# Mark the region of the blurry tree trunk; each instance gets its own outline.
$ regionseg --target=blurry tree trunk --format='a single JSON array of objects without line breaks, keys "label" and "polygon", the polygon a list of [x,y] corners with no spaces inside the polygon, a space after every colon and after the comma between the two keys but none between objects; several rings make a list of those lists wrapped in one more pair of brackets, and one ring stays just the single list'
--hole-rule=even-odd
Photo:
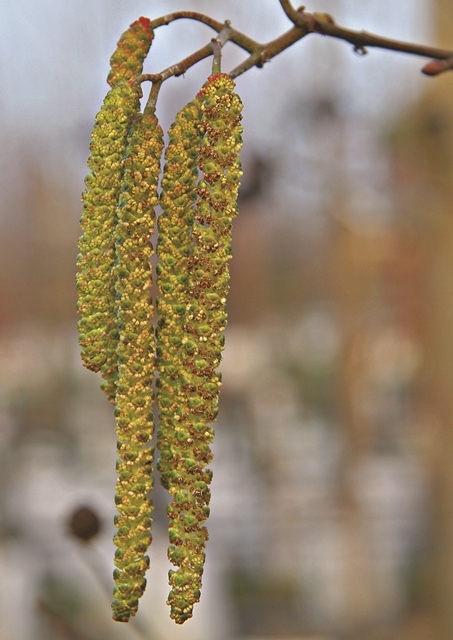
[{"label": "blurry tree trunk", "polygon": [[[422,574],[422,583],[418,602],[432,620],[432,636],[439,640],[450,640],[453,636],[453,213],[453,77],[450,73],[436,79],[421,102],[403,122],[395,133],[395,178],[402,208],[408,223],[417,235],[424,261],[424,280],[422,293],[424,302],[424,375],[422,380],[428,412],[427,429],[438,426],[437,433],[427,433],[425,453],[434,484],[434,518],[431,545]],[[453,5],[450,0],[436,0],[438,45],[447,45],[453,43]]]},{"label": "blurry tree trunk", "polygon": [[[380,304],[378,278],[382,260],[381,249],[382,245],[378,235],[368,232],[364,234],[357,228],[349,224],[347,210],[343,207],[342,222],[332,221],[332,273],[331,277],[332,293],[338,310],[343,340],[343,348],[339,371],[340,399],[339,414],[344,446],[339,476],[338,496],[344,537],[344,580],[345,594],[342,630],[348,637],[371,637],[376,622],[380,617],[379,589],[367,527],[366,517],[356,491],[357,485],[353,479],[355,473],[367,459],[373,449],[373,425],[369,414],[363,410],[366,393],[366,375],[364,357],[365,338],[374,316],[376,304]],[[341,199],[336,196],[336,208]]]}]

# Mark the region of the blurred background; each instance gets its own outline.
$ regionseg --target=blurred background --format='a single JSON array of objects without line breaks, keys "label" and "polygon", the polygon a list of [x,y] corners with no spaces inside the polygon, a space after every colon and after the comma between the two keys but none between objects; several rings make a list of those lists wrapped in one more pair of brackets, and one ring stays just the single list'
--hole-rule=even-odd
[{"label": "blurred background", "polygon": [[[107,89],[108,60],[122,31],[140,15],[154,17],[181,8],[204,11],[265,43],[291,27],[276,0],[64,0],[3,2],[0,14],[1,89],[0,336],[0,640],[171,640],[297,639],[302,640],[451,640],[453,634],[453,75],[429,79],[419,73],[426,59],[376,50],[359,57],[348,44],[314,35],[301,41],[269,63],[238,78],[236,86],[244,102],[243,182],[234,234],[232,273],[220,413],[216,428],[212,513],[203,594],[193,619],[179,629],[167,618],[166,491],[156,486],[154,532],[148,586],[136,620],[124,626],[110,620],[110,606],[116,449],[113,411],[99,387],[99,378],[82,367],[77,344],[74,276],[82,192],[92,122]],[[396,38],[453,48],[453,6],[450,0],[313,0],[306,10],[331,12],[339,24]],[[159,29],[144,71],[158,72],[208,42],[213,33],[203,25],[182,21]],[[179,78],[164,83],[157,114],[167,130],[177,110],[193,97],[209,73],[210,61],[204,61]],[[224,48],[224,70],[231,70],[245,56],[231,43]]]}]

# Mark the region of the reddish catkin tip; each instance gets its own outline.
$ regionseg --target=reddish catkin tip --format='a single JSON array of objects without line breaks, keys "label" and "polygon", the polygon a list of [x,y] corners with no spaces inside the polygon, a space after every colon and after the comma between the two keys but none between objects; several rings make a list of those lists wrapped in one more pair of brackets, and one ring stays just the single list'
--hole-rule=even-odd
[{"label": "reddish catkin tip", "polygon": [[136,76],[141,74],[143,69],[143,63],[149,51],[154,36],[151,21],[145,17],[140,17],[138,20],[134,21],[126,31],[121,36],[117,44],[117,47],[110,59],[111,68],[106,81],[113,87],[120,81],[129,81]]},{"label": "reddish catkin tip", "polygon": [[137,25],[139,25],[143,27],[146,31],[150,33],[151,39],[153,38],[153,33],[150,19],[142,16],[135,21],[130,25],[131,28]]}]

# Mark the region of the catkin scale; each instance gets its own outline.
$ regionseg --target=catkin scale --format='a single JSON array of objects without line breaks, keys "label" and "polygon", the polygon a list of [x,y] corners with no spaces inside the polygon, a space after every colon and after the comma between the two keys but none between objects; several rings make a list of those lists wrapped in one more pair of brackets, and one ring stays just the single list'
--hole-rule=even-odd
[{"label": "catkin scale", "polygon": [[91,171],[85,181],[87,189],[82,193],[83,211],[81,219],[82,234],[79,240],[78,271],[76,279],[78,294],[78,309],[80,316],[78,326],[82,360],[86,367],[94,371],[99,371],[107,366],[109,355],[116,345],[117,337],[114,300],[115,296],[112,269],[115,260],[114,239],[116,224],[116,209],[123,173],[123,158],[130,126],[139,109],[140,87],[126,82],[120,82],[109,91],[100,110],[96,116],[90,144],[91,154],[87,163]]},{"label": "catkin scale", "polygon": [[125,155],[123,184],[117,208],[116,247],[116,261],[112,272],[115,278],[116,304],[119,338],[116,349],[118,372],[116,383],[116,427],[118,442],[117,483],[115,500],[118,512],[116,519],[117,532],[114,539],[117,549],[115,557],[113,617],[119,621],[126,621],[137,612],[139,599],[146,585],[144,574],[149,565],[149,559],[145,554],[151,541],[151,523],[152,505],[149,495],[153,485],[152,476],[153,450],[149,445],[153,434],[153,397],[152,386],[154,375],[154,332],[151,322],[153,311],[150,291],[152,283],[150,261],[152,254],[151,237],[154,231],[155,219],[154,207],[158,204],[157,188],[163,144],[163,134],[153,110],[146,108],[144,114],[138,116],[134,122]]}]

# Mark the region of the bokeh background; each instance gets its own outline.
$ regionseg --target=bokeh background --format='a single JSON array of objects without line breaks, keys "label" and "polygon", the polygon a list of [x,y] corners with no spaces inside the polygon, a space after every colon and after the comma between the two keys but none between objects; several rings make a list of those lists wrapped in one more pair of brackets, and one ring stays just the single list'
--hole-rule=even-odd
[{"label": "bokeh background", "polygon": [[[114,416],[95,375],[83,369],[78,354],[74,281],[82,190],[92,121],[107,89],[108,60],[122,31],[141,14],[153,17],[181,8],[204,11],[265,43],[291,27],[276,0],[46,0],[3,0],[0,9],[0,149],[0,640],[182,640],[284,638],[307,640],[452,640],[453,629],[453,75],[429,79],[419,74],[424,59],[376,50],[359,57],[348,44],[311,35],[264,66],[238,78],[237,88],[244,101],[244,173],[235,236],[220,415],[216,427],[212,514],[203,593],[194,618],[179,629],[167,617],[166,492],[156,486],[154,532],[148,586],[136,620],[124,626],[110,620],[115,468]],[[453,48],[453,6],[450,0],[313,0],[306,9],[331,12],[340,24],[397,38]],[[144,71],[157,72],[208,42],[213,33],[204,25],[183,21],[159,29]],[[210,71],[208,60],[163,86],[157,113],[166,130],[178,109],[192,98]],[[224,70],[232,69],[244,55],[231,43],[224,49]],[[96,533],[97,520],[101,530],[87,543],[73,534]]]}]

